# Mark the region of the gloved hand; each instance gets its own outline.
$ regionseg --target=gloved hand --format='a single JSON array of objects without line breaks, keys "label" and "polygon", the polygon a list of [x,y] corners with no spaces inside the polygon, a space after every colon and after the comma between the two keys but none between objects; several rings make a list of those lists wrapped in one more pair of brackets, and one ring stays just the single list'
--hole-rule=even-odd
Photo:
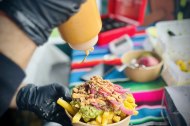
[{"label": "gloved hand", "polygon": [[24,32],[38,45],[40,45],[47,41],[48,37],[51,32],[53,28],[64,22],[79,10],[80,6],[85,0],[0,0],[0,10],[4,11],[7,15],[11,17]]},{"label": "gloved hand", "polygon": [[28,85],[20,89],[17,95],[16,101],[17,103],[18,109],[23,110],[28,110],[33,112],[37,115],[43,119],[47,121],[56,122],[61,124],[65,126],[71,126],[71,124],[70,120],[65,113],[64,109],[61,107],[56,103],[57,99],[61,97],[65,100],[67,101],[71,101],[70,93],[67,87],[57,84],[52,84],[44,86],[39,87],[32,84],[28,84]]}]

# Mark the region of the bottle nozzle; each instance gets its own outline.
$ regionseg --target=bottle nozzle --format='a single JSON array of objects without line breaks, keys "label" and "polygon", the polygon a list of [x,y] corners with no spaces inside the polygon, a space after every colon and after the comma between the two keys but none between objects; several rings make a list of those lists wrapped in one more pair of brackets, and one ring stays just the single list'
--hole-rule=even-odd
[{"label": "bottle nozzle", "polygon": [[98,35],[96,36],[90,40],[86,42],[77,44],[78,43],[73,44],[69,43],[69,45],[72,49],[79,50],[83,50],[84,51],[90,49],[91,47],[95,47],[93,46],[97,43],[98,39]]}]

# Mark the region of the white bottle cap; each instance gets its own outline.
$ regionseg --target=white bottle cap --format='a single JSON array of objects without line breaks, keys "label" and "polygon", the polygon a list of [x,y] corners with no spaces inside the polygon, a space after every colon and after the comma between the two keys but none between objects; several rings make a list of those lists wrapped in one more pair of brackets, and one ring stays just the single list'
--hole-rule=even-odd
[{"label": "white bottle cap", "polygon": [[70,44],[69,42],[69,46],[73,49],[78,50],[83,50],[84,51],[90,49],[91,47],[95,47],[93,46],[97,43],[98,39],[98,35],[96,36],[90,40],[84,43],[76,44]]}]

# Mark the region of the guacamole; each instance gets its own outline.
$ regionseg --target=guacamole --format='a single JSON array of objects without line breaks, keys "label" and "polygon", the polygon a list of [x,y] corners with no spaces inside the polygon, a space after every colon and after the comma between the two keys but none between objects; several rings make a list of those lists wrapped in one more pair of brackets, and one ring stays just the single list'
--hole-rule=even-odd
[{"label": "guacamole", "polygon": [[87,122],[91,119],[94,119],[95,118],[99,115],[103,113],[103,111],[101,110],[96,109],[95,107],[91,106],[87,105],[89,106],[81,106],[80,110],[78,110],[82,113],[82,117],[85,122]]}]

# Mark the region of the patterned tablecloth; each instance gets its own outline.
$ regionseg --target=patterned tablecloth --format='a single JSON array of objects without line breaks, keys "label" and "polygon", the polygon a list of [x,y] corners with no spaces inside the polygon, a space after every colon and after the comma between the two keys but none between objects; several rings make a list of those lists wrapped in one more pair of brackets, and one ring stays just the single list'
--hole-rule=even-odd
[{"label": "patterned tablecloth", "polygon": [[[142,125],[144,126],[153,125],[157,126],[162,125],[169,125],[167,122],[165,114],[165,108],[162,104],[163,94],[163,89],[166,85],[162,78],[161,77],[154,81],[146,83],[139,83],[131,81],[127,81],[126,78],[125,74],[122,72],[118,72],[115,68],[113,71],[109,73],[109,74],[105,79],[115,80],[114,81],[114,83],[122,86],[125,88],[130,88],[135,98],[136,102],[138,106],[137,109],[140,113],[136,116],[132,116],[130,123],[132,125],[138,125],[138,126]],[[70,75],[70,80],[69,87],[71,88],[75,85],[82,83],[81,76],[85,74],[92,69],[92,67],[98,64],[98,63],[105,62],[116,65],[120,65],[121,63],[120,59],[119,58],[115,58],[107,60],[105,60],[105,55],[111,54],[110,53],[108,46],[100,47],[96,46],[94,52],[89,55],[85,63],[81,63],[81,62],[84,57],[84,52],[77,51],[73,51],[72,54],[72,62],[71,67],[72,69]],[[146,40],[146,34],[143,32],[138,32],[132,37],[131,38],[133,42],[134,48],[134,50],[141,49],[143,49],[142,43]]]}]

